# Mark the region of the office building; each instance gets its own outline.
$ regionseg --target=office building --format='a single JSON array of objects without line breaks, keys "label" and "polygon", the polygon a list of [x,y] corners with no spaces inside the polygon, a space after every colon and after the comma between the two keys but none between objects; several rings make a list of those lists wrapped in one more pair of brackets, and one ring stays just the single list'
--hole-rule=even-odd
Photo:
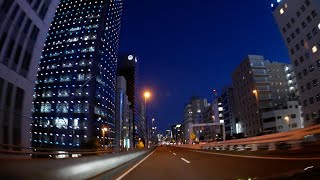
[{"label": "office building", "polygon": [[203,109],[202,114],[202,119],[201,123],[210,123],[214,122],[214,118],[215,120],[214,115],[213,104],[208,103],[208,106]]},{"label": "office building", "polygon": [[221,99],[222,107],[223,111],[222,114],[224,121],[224,126],[227,139],[229,139],[234,135],[232,134],[236,134],[236,119],[235,112],[236,114],[235,108],[235,104],[234,97],[233,88],[229,87],[222,89]]},{"label": "office building", "polygon": [[132,141],[134,145],[137,143],[142,131],[138,129],[140,125],[139,125],[141,118],[141,114],[140,116],[139,112],[142,112],[141,109],[139,102],[141,102],[141,99],[138,90],[138,57],[134,54],[123,54],[119,56],[118,61],[118,67],[117,72],[118,76],[124,76],[127,82],[127,90],[126,90],[128,97],[128,99],[131,105],[130,106],[131,109],[133,114],[133,119],[130,119],[130,125],[133,129],[132,130],[132,137],[133,137]]},{"label": "office building", "polygon": [[319,42],[320,38],[320,0],[284,0],[278,1],[274,0],[271,5],[272,11],[288,50],[293,67],[297,77],[297,83],[299,87],[300,102],[301,102],[305,125],[318,124],[320,119],[320,88],[319,84],[320,70],[320,46]]},{"label": "office building", "polygon": [[125,78],[122,76],[118,76],[117,79],[116,101],[116,105],[115,106],[116,108],[115,127],[116,136],[115,141],[115,146],[117,149],[122,148],[130,148],[132,144],[132,137],[130,133],[130,128],[131,128],[129,123],[130,117],[130,107],[129,109],[130,103],[128,97],[126,93],[126,88],[127,90],[126,83],[127,85]]},{"label": "office building", "polygon": [[288,65],[284,63],[273,62],[265,60],[263,56],[255,55],[248,55],[236,69],[233,74],[233,82],[235,105],[236,117],[238,121],[236,125],[237,133],[243,133],[247,136],[254,136],[263,131],[261,117],[261,113],[272,110],[275,107],[287,102],[289,90],[288,81],[286,77],[285,68]]},{"label": "office building", "polygon": [[214,121],[212,122],[219,123],[224,123],[223,111],[224,111],[222,102],[222,98],[220,96],[218,97],[215,99],[214,98],[213,105],[213,111]]},{"label": "office building", "polygon": [[45,47],[42,55],[38,72],[34,96],[34,101],[32,129],[32,144],[34,147],[57,148],[93,148],[88,146],[91,142],[100,143],[103,148],[113,148],[115,144],[115,97],[119,40],[122,11],[123,4],[121,0],[114,1],[110,0],[92,1],[77,1],[61,0],[56,12],[45,43]]},{"label": "office building", "polygon": [[190,101],[185,107],[184,112],[183,131],[185,143],[189,143],[191,142],[190,133],[191,132],[197,133],[197,131],[199,136],[200,130],[198,126],[197,128],[191,130],[192,127],[193,129],[193,125],[196,124],[202,123],[203,119],[203,111],[208,105],[207,99],[197,97],[193,97]]},{"label": "office building", "polygon": [[181,124],[175,124],[177,125],[172,125],[171,127],[172,137],[171,142],[179,144],[182,142],[182,137]]},{"label": "office building", "polygon": [[304,126],[302,114],[301,107],[297,101],[288,101],[286,105],[278,109],[267,112],[262,113],[263,129],[266,133],[266,131],[271,131],[271,133],[287,131],[305,127]]},{"label": "office building", "polygon": [[38,64],[39,64],[41,53],[50,24],[59,1],[21,0],[0,0],[0,87],[0,144],[4,144],[27,147],[30,147],[30,129],[33,89],[35,85]]}]

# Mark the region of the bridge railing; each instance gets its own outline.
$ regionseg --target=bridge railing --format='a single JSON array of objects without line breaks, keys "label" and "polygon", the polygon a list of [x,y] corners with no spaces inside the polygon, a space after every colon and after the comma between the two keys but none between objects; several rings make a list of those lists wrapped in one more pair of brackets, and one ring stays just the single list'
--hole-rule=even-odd
[{"label": "bridge railing", "polygon": [[[288,149],[297,149],[301,148],[301,145],[306,142],[306,137],[315,135],[320,133],[320,125],[315,125],[310,127],[289,131],[280,133],[261,136],[240,139],[223,141],[215,142],[205,144],[187,145],[182,145],[177,147],[181,147],[195,149],[218,150],[239,150],[237,151],[247,150],[256,151],[260,149],[266,149],[270,151],[277,150],[278,147],[282,147],[285,146],[290,148]],[[319,137],[317,137],[319,142]]]}]

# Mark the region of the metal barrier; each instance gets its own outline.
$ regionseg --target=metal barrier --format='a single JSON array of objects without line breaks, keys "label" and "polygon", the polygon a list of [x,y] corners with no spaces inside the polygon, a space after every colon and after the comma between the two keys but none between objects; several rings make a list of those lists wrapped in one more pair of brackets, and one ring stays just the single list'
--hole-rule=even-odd
[{"label": "metal barrier", "polygon": [[264,150],[273,151],[278,150],[279,147],[282,147],[286,149],[295,150],[300,149],[301,145],[304,141],[304,137],[309,135],[320,134],[320,125],[315,125],[306,128],[274,134],[267,135],[255,137],[246,138],[242,139],[230,140],[226,141],[214,142],[202,145],[198,144],[192,145],[183,144],[185,145],[178,145],[175,147],[180,147],[192,149],[216,150],[221,151],[225,150],[228,151],[242,151],[246,150],[255,151],[263,149]]},{"label": "metal barrier", "polygon": [[91,178],[114,168],[149,152],[153,149],[145,149],[132,152],[126,152],[111,154],[107,154],[95,156],[90,156],[78,158],[62,159],[36,159],[32,160],[28,159],[24,160],[18,159],[4,159],[0,160],[0,176],[4,179],[58,179],[62,180],[66,179],[71,180],[86,179]]}]

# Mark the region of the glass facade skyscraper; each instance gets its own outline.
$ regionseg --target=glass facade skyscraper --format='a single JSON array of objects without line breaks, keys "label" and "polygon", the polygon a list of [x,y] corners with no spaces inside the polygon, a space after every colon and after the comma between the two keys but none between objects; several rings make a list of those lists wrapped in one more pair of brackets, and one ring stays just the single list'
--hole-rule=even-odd
[{"label": "glass facade skyscraper", "polygon": [[[61,0],[52,23],[47,37],[38,72],[34,96],[33,110],[32,137],[32,143],[33,147],[47,147],[45,148],[57,147],[66,149],[71,148],[86,147],[87,142],[94,141],[100,142],[102,146],[107,145],[105,146],[114,147],[115,129],[115,95],[118,52],[123,0]],[[107,132],[102,131],[107,128]]]}]

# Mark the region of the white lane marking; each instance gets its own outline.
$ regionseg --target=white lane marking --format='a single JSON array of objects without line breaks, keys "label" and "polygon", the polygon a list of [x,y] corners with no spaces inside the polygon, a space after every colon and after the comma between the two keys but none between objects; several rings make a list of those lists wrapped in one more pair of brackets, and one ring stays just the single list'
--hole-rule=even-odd
[{"label": "white lane marking", "polygon": [[182,160],[189,164],[190,162],[191,164],[191,162],[183,158],[180,159]]},{"label": "white lane marking", "polygon": [[320,160],[320,157],[312,158],[292,158],[286,157],[288,158],[280,157],[275,157],[259,156],[254,156],[238,155],[229,154],[217,153],[201,151],[192,150],[192,151],[200,153],[210,154],[224,156],[235,157],[246,158],[259,159],[263,159],[280,160]]},{"label": "white lane marking", "polygon": [[173,155],[176,155],[176,153],[173,153]]},{"label": "white lane marking", "polygon": [[144,161],[150,156],[154,153],[155,149],[154,151],[150,153],[150,154],[140,161],[135,165],[120,176],[117,178],[115,179],[117,180],[121,180],[123,178],[133,170],[140,164]]}]

